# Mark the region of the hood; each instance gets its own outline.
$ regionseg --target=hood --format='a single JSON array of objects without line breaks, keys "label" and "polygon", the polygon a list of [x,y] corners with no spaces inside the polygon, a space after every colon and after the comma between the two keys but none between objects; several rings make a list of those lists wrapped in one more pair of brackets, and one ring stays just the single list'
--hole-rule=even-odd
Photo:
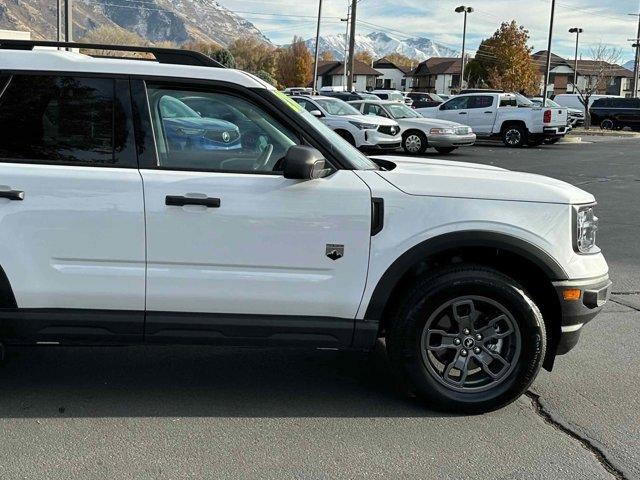
[{"label": "hood", "polygon": [[426,127],[433,128],[454,128],[464,126],[464,125],[459,123],[450,121],[432,118],[428,118],[413,118],[397,119],[398,123],[402,126],[406,126],[410,125],[414,126],[418,126],[422,128]]},{"label": "hood", "polygon": [[177,117],[175,118],[166,118],[162,120],[165,124],[177,127],[195,128],[204,129],[212,131],[238,131],[238,127],[233,123],[223,120],[200,117]]},{"label": "hood", "polygon": [[361,123],[368,123],[377,125],[388,126],[392,126],[397,125],[397,122],[393,120],[378,116],[370,115],[343,115],[339,116],[334,117],[342,119],[349,121],[353,121]]},{"label": "hood", "polygon": [[593,195],[562,181],[539,175],[511,171],[496,167],[470,163],[422,158],[408,161],[405,157],[385,156],[375,156],[381,159],[396,164],[396,168],[389,171],[378,171],[377,173],[400,190],[410,195],[448,197],[563,204],[582,204],[595,202]]}]

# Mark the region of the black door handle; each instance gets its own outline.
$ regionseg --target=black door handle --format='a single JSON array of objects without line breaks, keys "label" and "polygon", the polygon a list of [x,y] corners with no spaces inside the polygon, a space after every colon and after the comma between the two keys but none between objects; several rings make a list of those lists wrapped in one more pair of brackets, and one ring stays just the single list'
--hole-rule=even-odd
[{"label": "black door handle", "polygon": [[459,112],[460,115],[466,115],[469,113],[465,112]]},{"label": "black door handle", "polygon": [[7,191],[0,191],[0,198],[6,198],[10,200],[19,201],[25,200],[24,199],[25,194],[24,191],[13,190],[9,190]]},{"label": "black door handle", "polygon": [[212,198],[208,197],[204,198],[197,198],[181,196],[175,196],[167,195],[164,203],[168,206],[176,206],[195,205],[204,206],[208,208],[220,208],[221,202],[220,198]]}]

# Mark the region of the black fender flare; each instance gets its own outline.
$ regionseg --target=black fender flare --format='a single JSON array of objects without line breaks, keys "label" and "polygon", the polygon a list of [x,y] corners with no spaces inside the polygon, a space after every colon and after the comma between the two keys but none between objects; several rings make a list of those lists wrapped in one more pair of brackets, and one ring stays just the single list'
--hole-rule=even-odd
[{"label": "black fender flare", "polygon": [[425,240],[410,249],[402,255],[387,269],[378,282],[370,299],[364,318],[368,321],[381,321],[385,307],[395,287],[403,276],[416,264],[427,257],[453,249],[481,247],[500,249],[522,257],[539,267],[551,281],[569,280],[568,275],[562,267],[551,255],[527,241],[505,234],[486,231],[460,231],[441,235]]},{"label": "black fender flare", "polygon": [[0,265],[0,308],[9,308],[13,309],[17,308],[17,304],[12,288],[3,268]]}]

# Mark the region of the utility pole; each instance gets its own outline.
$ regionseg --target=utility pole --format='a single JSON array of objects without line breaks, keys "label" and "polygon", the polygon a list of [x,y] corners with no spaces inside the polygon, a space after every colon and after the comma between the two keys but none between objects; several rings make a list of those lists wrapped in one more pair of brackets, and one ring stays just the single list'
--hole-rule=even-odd
[{"label": "utility pole", "polygon": [[315,57],[314,68],[313,85],[313,89],[312,94],[317,94],[317,82],[318,70],[319,52],[319,48],[320,34],[321,24],[322,8],[323,0],[319,0],[319,5],[317,25],[317,29],[315,47]]},{"label": "utility pole", "polygon": [[343,62],[343,80],[342,84],[346,89],[347,81],[347,67],[348,51],[349,41],[348,43],[349,33],[350,11],[351,6],[348,5],[347,18],[340,18],[341,22],[346,22],[345,43]]},{"label": "utility pole", "polygon": [[57,41],[59,42],[63,41],[63,14],[62,16],[63,8],[63,0],[57,0]]},{"label": "utility pole", "polygon": [[[65,37],[66,42],[73,42],[73,0],[66,0],[65,7]],[[70,46],[67,50],[71,50]]]},{"label": "utility pole", "polygon": [[578,64],[578,58],[579,38],[580,34],[584,31],[582,28],[574,27],[569,30],[569,33],[575,33],[576,35],[575,57],[574,68],[573,91],[575,93],[577,89]]},{"label": "utility pole", "polygon": [[640,84],[639,86],[640,76],[640,13],[631,15],[638,15],[638,28],[636,37],[634,45],[636,51],[635,58],[634,72],[633,95],[634,98],[638,98],[640,90]]},{"label": "utility pole", "polygon": [[[357,12],[357,6],[358,0],[352,0],[351,9],[351,14],[349,50],[349,58],[348,60],[349,66],[348,70],[347,87],[348,92],[353,90],[353,83],[355,60],[355,43]],[[345,62],[345,69],[346,67],[346,60]]]},{"label": "utility pole", "polygon": [[547,90],[550,78],[551,56],[553,29],[555,10],[555,0],[552,0],[551,5],[551,10],[549,31],[548,42],[547,57],[545,75],[545,80],[543,88],[543,108],[547,106]]},{"label": "utility pole", "polygon": [[464,87],[464,75],[465,71],[466,41],[467,19],[467,15],[473,12],[475,10],[471,7],[464,6],[460,6],[455,9],[455,13],[464,13],[463,39],[462,46],[461,72],[460,85],[461,91]]}]

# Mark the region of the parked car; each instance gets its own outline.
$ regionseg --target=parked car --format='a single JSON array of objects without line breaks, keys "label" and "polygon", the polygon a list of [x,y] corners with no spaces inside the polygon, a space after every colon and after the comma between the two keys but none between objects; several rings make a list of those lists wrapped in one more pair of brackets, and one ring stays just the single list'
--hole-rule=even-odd
[{"label": "parked car", "polygon": [[[565,108],[569,108],[576,109],[582,111],[583,115],[586,114],[582,96],[578,94],[559,94],[554,97],[553,100],[560,105]],[[603,98],[623,98],[623,97],[612,95],[592,95],[589,99],[589,107],[591,107],[596,100]]]},{"label": "parked car", "polygon": [[409,154],[423,154],[428,147],[432,147],[440,153],[445,154],[451,153],[459,147],[470,146],[476,142],[476,136],[470,127],[457,123],[449,121],[426,118],[407,106],[393,101],[373,100],[349,102],[356,108],[365,115],[376,117],[380,116],[394,120],[400,125],[402,137],[402,147]]},{"label": "parked car", "polygon": [[339,99],[326,96],[299,96],[291,98],[355,147],[364,150],[376,149],[381,150],[397,150],[401,144],[400,127],[396,121],[380,117],[366,117],[349,104]]},{"label": "parked car", "polygon": [[446,101],[454,97],[456,95],[442,94],[438,94],[439,97],[444,101]]},{"label": "parked car", "polygon": [[166,94],[160,99],[158,105],[166,141],[171,149],[178,150],[233,150],[242,148],[239,128],[234,123],[219,119],[204,118],[174,96]]},{"label": "parked car", "polygon": [[601,98],[594,101],[590,109],[591,121],[593,125],[598,125],[603,129],[609,130],[616,129],[621,129],[627,127],[636,130],[640,130],[640,99],[636,98]]},{"label": "parked car", "polygon": [[361,100],[369,98],[378,98],[377,96],[364,92],[358,92],[336,91],[327,91],[322,93],[323,96],[336,98],[346,102],[354,100]]},{"label": "parked car", "polygon": [[563,137],[568,130],[567,125],[567,111],[563,108],[519,108],[521,104],[532,104],[527,99],[518,94],[496,93],[461,94],[436,107],[417,109],[418,112],[427,117],[460,122],[470,126],[478,137],[491,138],[499,138],[507,147],[520,147],[526,145],[539,145],[546,141],[552,141]]},{"label": "parked car", "polygon": [[[568,125],[573,128],[578,127],[584,125],[585,121],[584,109],[578,109],[566,107],[563,107],[559,104],[553,100],[547,98],[546,106],[556,108],[566,108],[568,117]],[[542,107],[544,99],[541,97],[535,97],[530,99],[533,104],[538,107]]]},{"label": "parked car", "polygon": [[404,102],[406,106],[412,107],[414,102],[412,98],[407,95],[404,95]]},{"label": "parked car", "polygon": [[411,92],[407,95],[413,100],[412,108],[425,108],[432,107],[440,105],[444,101],[442,97],[434,93]]},{"label": "parked car", "polygon": [[374,90],[370,92],[376,95],[379,99],[384,100],[389,100],[401,103],[405,103],[405,95],[401,92],[397,90]]},{"label": "parked car", "polygon": [[291,96],[296,95],[312,94],[313,93],[313,89],[312,88],[304,87],[288,87],[283,90],[284,93]]},{"label": "parked car", "polygon": [[[601,311],[611,292],[607,263],[596,243],[597,220],[594,195],[558,180],[485,165],[393,156],[366,157],[296,102],[248,73],[226,68],[195,52],[154,48],[147,50],[156,60],[96,58],[63,50],[32,49],[36,46],[75,48],[72,43],[0,40],[0,316],[0,346],[184,344],[323,348],[369,351],[383,338],[393,372],[414,396],[436,409],[471,414],[502,408],[526,392],[542,367],[551,369],[557,357],[574,348],[585,325]],[[159,100],[166,96],[207,98],[240,111],[269,141],[263,149],[185,151],[171,149],[159,110]],[[129,50],[110,44],[108,50]]]}]

